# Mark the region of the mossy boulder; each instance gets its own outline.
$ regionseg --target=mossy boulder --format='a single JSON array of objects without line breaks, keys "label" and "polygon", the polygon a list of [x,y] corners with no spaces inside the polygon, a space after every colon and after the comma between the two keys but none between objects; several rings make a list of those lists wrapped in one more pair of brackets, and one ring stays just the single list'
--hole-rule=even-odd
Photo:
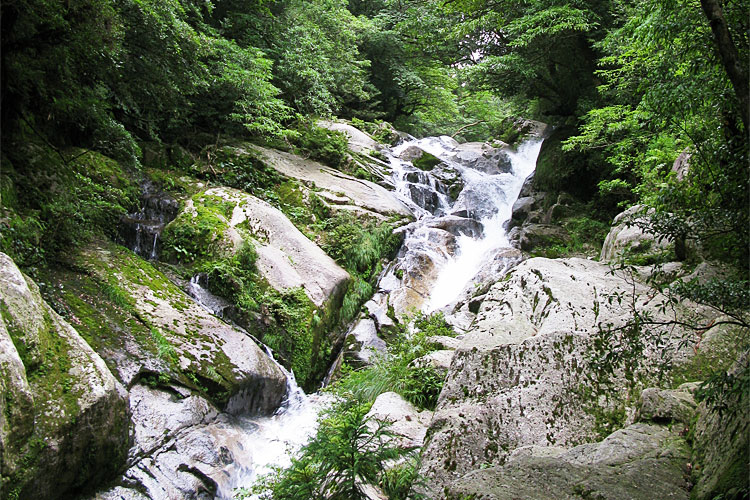
[{"label": "mossy boulder", "polygon": [[100,242],[87,247],[76,259],[76,265],[83,269],[97,281],[110,289],[109,295],[119,296],[122,303],[146,328],[147,333],[134,336],[139,350],[152,352],[169,367],[168,376],[177,378],[177,382],[203,393],[227,411],[267,413],[277,408],[285,393],[286,379],[281,371],[246,333],[220,320],[206,311],[151,264],[126,249],[109,243]]},{"label": "mossy boulder", "polygon": [[0,384],[3,388],[0,400],[0,448],[2,455],[2,487],[5,498],[56,498],[85,488],[92,484],[109,478],[124,464],[128,445],[128,404],[125,391],[108,369],[104,362],[78,334],[75,329],[44,302],[35,283],[23,275],[8,256],[0,253],[0,344],[2,348],[0,359]]},{"label": "mossy boulder", "polygon": [[616,216],[603,245],[599,259],[604,262],[620,259],[625,259],[636,264],[651,264],[670,260],[674,260],[674,245],[665,239],[657,239],[655,235],[645,232],[642,226],[647,222],[643,214],[645,207],[636,205]]},{"label": "mossy boulder", "polygon": [[741,378],[746,377],[750,366],[750,355],[746,351],[727,372],[736,379],[739,389],[726,395],[726,408],[721,409],[711,406],[706,402],[701,403],[694,431],[694,458],[698,480],[693,491],[693,498],[699,500],[711,500],[716,498],[735,499],[746,498],[750,491],[750,394],[745,385],[743,390]]}]

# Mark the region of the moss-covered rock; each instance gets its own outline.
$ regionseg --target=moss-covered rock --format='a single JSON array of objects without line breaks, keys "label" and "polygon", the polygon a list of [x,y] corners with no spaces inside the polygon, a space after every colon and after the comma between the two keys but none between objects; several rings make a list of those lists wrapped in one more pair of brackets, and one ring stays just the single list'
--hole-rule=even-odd
[{"label": "moss-covered rock", "polygon": [[750,393],[747,389],[747,382],[742,382],[742,377],[747,377],[750,369],[750,355],[746,351],[728,371],[729,375],[735,377],[736,389],[727,395],[725,408],[712,407],[704,401],[699,408],[699,414],[694,431],[694,460],[698,480],[691,497],[698,500],[711,500],[716,498],[733,499],[747,498],[750,493]]},{"label": "moss-covered rock", "polygon": [[5,498],[56,498],[112,476],[125,461],[128,443],[128,405],[124,390],[110,372],[104,362],[77,333],[75,329],[44,302],[35,283],[22,275],[9,257],[0,253],[0,342],[3,347],[0,368],[2,390],[0,426],[2,457],[2,490]]},{"label": "moss-covered rock", "polygon": [[207,312],[151,264],[126,249],[112,244],[100,242],[85,249],[77,259],[77,264],[101,284],[118,289],[124,303],[147,328],[148,334],[141,334],[133,337],[144,350],[153,352],[170,367],[171,371],[179,375],[179,382],[208,395],[211,399],[231,412],[269,412],[277,408],[285,392],[285,377],[280,370],[245,333],[223,322]]}]

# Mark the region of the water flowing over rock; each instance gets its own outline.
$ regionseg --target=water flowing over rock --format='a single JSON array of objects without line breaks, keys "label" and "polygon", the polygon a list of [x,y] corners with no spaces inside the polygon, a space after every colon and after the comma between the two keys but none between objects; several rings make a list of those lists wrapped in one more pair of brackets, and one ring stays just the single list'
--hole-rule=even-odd
[{"label": "water flowing over rock", "polygon": [[3,493],[21,498],[52,499],[110,478],[124,462],[128,441],[128,405],[125,390],[116,380],[103,361],[69,323],[64,320],[42,299],[37,285],[22,274],[8,256],[0,253],[0,348],[0,385],[3,389],[0,398],[0,443],[2,477],[10,481],[3,485]]},{"label": "water flowing over rock", "polygon": [[[405,237],[397,259],[397,266],[403,273],[401,283],[390,291],[390,303],[398,315],[412,308],[434,310],[455,304],[463,291],[484,267],[484,278],[506,266],[487,263],[504,259],[499,248],[510,247],[502,224],[510,217],[511,208],[525,179],[534,168],[534,162],[541,143],[541,139],[533,139],[525,143],[516,151],[493,148],[489,145],[476,143],[460,145],[448,136],[407,142],[394,148],[391,163],[397,193],[418,217],[417,221],[399,229]],[[440,161],[430,170],[423,170],[413,166],[410,160],[422,157],[426,152]],[[516,264],[516,259],[507,264]]]},{"label": "water flowing over rock", "polygon": [[166,224],[173,220],[177,216],[179,209],[179,203],[169,194],[159,191],[152,182],[148,181],[143,184],[143,193],[141,197],[141,208],[138,212],[122,217],[119,229],[119,236],[124,245],[140,256],[154,261],[159,256],[160,243],[159,238]]}]

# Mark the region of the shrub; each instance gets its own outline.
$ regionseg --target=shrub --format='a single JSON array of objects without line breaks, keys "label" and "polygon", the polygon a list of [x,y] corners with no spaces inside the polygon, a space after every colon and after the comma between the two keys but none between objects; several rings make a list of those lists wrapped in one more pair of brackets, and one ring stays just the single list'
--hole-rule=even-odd
[{"label": "shrub", "polygon": [[368,498],[362,487],[367,484],[378,484],[384,476],[385,464],[404,455],[405,451],[393,445],[388,428],[390,424],[373,420],[366,415],[372,405],[351,401],[338,403],[322,413],[317,434],[300,452],[299,457],[293,459],[291,467],[285,470],[279,469],[263,478],[252,491],[242,490],[238,498],[248,498],[252,493],[261,494],[266,499],[302,500],[319,499],[342,499],[355,500]]},{"label": "shrub", "polygon": [[312,124],[303,125],[298,129],[299,136],[295,143],[299,153],[314,159],[318,160],[331,167],[339,169],[343,168],[347,163],[349,154],[348,141],[345,135],[341,132],[325,129]]}]

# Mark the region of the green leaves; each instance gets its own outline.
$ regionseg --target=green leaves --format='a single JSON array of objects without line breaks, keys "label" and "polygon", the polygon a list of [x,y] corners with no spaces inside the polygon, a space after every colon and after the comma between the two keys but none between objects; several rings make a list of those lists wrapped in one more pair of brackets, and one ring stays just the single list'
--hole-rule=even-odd
[{"label": "green leaves", "polygon": [[510,47],[527,47],[536,41],[540,41],[545,38],[552,37],[572,32],[578,32],[587,33],[595,29],[600,25],[595,21],[591,19],[596,17],[590,10],[584,10],[568,6],[553,6],[513,20],[504,27],[512,39],[509,44]]},{"label": "green leaves", "polygon": [[[260,493],[264,499],[293,500],[330,499],[353,500],[368,498],[362,488],[367,484],[376,484],[384,474],[386,463],[404,455],[405,451],[395,446],[391,440],[392,434],[388,429],[390,424],[367,417],[371,404],[354,402],[338,402],[322,413],[317,434],[309,443],[301,449],[298,458],[293,458],[291,467],[285,470],[279,470],[263,479],[259,485],[253,488],[252,493]],[[247,498],[250,492],[245,491],[240,494],[240,498]]]}]

